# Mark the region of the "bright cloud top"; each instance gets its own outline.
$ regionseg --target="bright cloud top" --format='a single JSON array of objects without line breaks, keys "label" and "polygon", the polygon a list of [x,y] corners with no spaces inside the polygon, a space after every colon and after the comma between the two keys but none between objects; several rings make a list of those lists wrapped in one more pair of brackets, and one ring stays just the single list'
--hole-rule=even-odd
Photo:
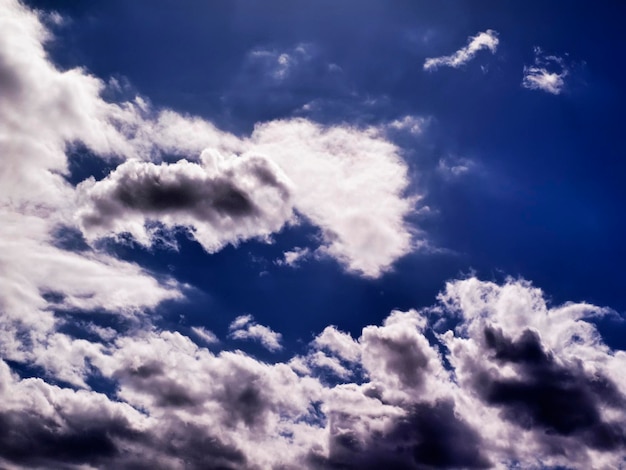
[{"label": "bright cloud top", "polygon": [[[7,465],[59,467],[85,465],[120,468],[159,465],[164,468],[218,466],[241,469],[286,467],[319,469],[353,466],[361,468],[508,468],[514,464],[523,468],[620,468],[626,449],[626,384],[622,372],[626,364],[626,354],[607,348],[588,319],[607,314],[606,310],[582,303],[548,307],[540,290],[523,281],[510,281],[500,285],[472,278],[448,283],[435,306],[419,311],[393,311],[381,326],[367,325],[358,339],[329,326],[309,346],[309,352],[286,363],[266,364],[240,352],[224,351],[216,355],[177,332],[147,330],[132,336],[120,335],[113,342],[93,343],[89,364],[75,365],[75,351],[58,349],[56,363],[75,366],[85,374],[95,373],[117,385],[114,398],[84,388],[80,390],[60,387],[35,378],[19,379],[0,361],[2,377],[0,417],[5,424],[0,432],[0,461]],[[233,322],[230,330],[259,338],[252,317],[243,315]],[[55,446],[32,446],[27,436],[37,436]],[[459,320],[453,330],[441,323],[452,316]]]},{"label": "bright cloud top", "polygon": [[457,68],[465,64],[474,58],[477,53],[481,50],[488,50],[495,54],[499,42],[498,35],[496,31],[489,29],[474,36],[469,38],[467,46],[460,49],[453,54],[434,58],[427,58],[423,66],[424,70],[432,71],[442,66]]},{"label": "bright cloud top", "polygon": [[525,88],[533,90],[541,90],[558,96],[563,90],[565,86],[565,78],[569,73],[568,69],[565,65],[564,59],[553,55],[545,55],[540,47],[535,47],[535,60],[533,66],[524,66],[522,85]]}]

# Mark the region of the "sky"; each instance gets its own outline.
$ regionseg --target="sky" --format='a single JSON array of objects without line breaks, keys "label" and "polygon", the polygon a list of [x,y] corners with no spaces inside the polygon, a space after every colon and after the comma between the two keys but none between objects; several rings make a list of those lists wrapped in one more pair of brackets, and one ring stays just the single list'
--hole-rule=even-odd
[{"label": "sky", "polygon": [[228,0],[179,2],[171,0],[0,0],[0,467],[74,469],[431,469],[450,468],[541,469],[626,469],[626,336],[624,183],[626,146],[621,116],[626,105],[622,57],[626,39],[622,23],[626,8],[619,2],[343,0]]}]

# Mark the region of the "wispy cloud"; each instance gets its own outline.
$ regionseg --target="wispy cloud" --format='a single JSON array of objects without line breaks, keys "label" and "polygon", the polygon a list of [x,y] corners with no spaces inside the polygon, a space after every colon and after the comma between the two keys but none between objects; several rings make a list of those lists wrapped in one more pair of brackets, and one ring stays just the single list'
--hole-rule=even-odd
[{"label": "wispy cloud", "polygon": [[489,29],[468,39],[468,44],[451,55],[432,58],[427,58],[423,66],[424,70],[435,70],[442,66],[457,68],[467,63],[481,50],[489,50],[494,54],[499,43],[498,34],[496,31]]},{"label": "wispy cloud", "polygon": [[535,55],[534,65],[524,67],[522,85],[525,88],[533,90],[541,90],[558,96],[563,90],[565,86],[565,77],[570,73],[563,58],[552,55],[545,55],[541,48],[537,47],[534,49]]}]

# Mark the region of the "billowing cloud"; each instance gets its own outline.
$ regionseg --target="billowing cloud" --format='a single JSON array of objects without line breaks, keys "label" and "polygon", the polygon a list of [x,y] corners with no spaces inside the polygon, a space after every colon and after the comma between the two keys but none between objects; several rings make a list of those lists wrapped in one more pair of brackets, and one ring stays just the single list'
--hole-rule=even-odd
[{"label": "billowing cloud", "polygon": [[533,65],[524,67],[522,85],[525,88],[533,90],[541,90],[556,95],[561,93],[565,85],[565,77],[570,73],[563,58],[551,55],[545,55],[541,48],[535,47],[535,60]]},{"label": "billowing cloud", "polygon": [[255,151],[265,155],[278,164],[294,184],[294,204],[297,210],[322,229],[324,244],[318,249],[318,253],[329,255],[341,261],[350,270],[375,278],[389,268],[395,260],[413,249],[412,234],[405,220],[417,201],[404,195],[408,184],[407,169],[396,146],[382,138],[381,132],[376,129],[359,130],[345,126],[325,127],[300,119],[286,121],[279,121],[258,125],[250,138],[250,144]]},{"label": "billowing cloud", "polygon": [[476,54],[481,50],[489,50],[494,54],[499,43],[498,34],[496,31],[490,29],[479,33],[475,36],[468,38],[468,44],[451,55],[432,58],[427,58],[423,66],[424,70],[435,70],[442,66],[446,66],[454,68],[458,68],[473,59]]},{"label": "billowing cloud", "polygon": [[[448,283],[435,305],[421,311],[393,311],[381,326],[367,325],[358,339],[329,327],[314,340],[302,367],[296,357],[287,363],[265,364],[239,351],[214,354],[177,332],[145,330],[132,336],[121,336],[91,355],[89,373],[116,384],[114,398],[87,389],[78,391],[49,384],[41,379],[21,379],[11,373],[3,361],[0,365],[2,376],[0,420],[16,432],[0,432],[0,459],[7,465],[60,467],[86,465],[110,467],[148,466],[157,462],[163,468],[176,468],[184,464],[191,468],[229,467],[234,468],[334,468],[338,467],[381,468],[543,468],[557,466],[572,468],[619,468],[626,451],[624,352],[608,349],[588,319],[609,312],[585,303],[548,307],[541,291],[524,281],[509,281],[500,285],[471,278]],[[255,323],[249,315],[234,321],[232,331],[242,331]],[[453,319],[455,327],[447,331],[440,318]],[[327,381],[329,372],[338,379]]]}]

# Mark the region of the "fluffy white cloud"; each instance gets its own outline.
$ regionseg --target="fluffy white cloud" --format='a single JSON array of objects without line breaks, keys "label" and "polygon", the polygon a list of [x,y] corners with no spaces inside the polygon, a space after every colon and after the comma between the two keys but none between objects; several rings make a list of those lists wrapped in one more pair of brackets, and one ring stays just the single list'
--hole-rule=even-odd
[{"label": "fluffy white cloud", "polygon": [[274,331],[270,328],[256,323],[251,315],[243,315],[238,317],[230,324],[229,328],[230,332],[229,336],[234,339],[245,340],[254,340],[259,342],[266,348],[271,351],[277,351],[283,348],[280,342],[282,338],[281,334]]},{"label": "fluffy white cloud", "polygon": [[556,95],[562,92],[565,85],[565,78],[569,73],[568,69],[565,65],[563,58],[544,54],[540,47],[535,47],[535,60],[533,66],[524,66],[522,85],[525,88],[533,90],[541,90]]},{"label": "fluffy white cloud", "polygon": [[302,119],[279,121],[257,125],[249,141],[252,149],[276,162],[294,184],[294,207],[323,231],[324,243],[318,251],[336,258],[345,264],[348,269],[370,277],[376,277],[389,268],[394,261],[412,249],[412,233],[405,220],[417,201],[404,195],[408,185],[407,167],[400,157],[398,148],[382,138],[377,129],[360,130],[344,126],[326,128]]},{"label": "fluffy white cloud", "polygon": [[442,66],[457,68],[468,62],[481,50],[489,50],[494,54],[499,43],[498,34],[496,31],[489,29],[479,33],[475,36],[468,38],[468,44],[451,55],[432,58],[427,58],[423,66],[424,70],[435,70]]}]

